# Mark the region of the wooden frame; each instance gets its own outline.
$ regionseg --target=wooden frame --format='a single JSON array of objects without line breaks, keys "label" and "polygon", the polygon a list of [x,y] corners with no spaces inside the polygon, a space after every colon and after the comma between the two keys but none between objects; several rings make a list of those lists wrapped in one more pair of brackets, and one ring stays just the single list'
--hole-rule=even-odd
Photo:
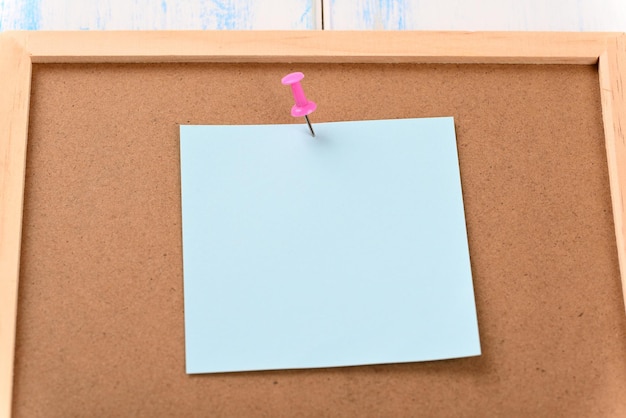
[{"label": "wooden frame", "polygon": [[173,62],[344,62],[489,63],[598,65],[611,192],[622,285],[626,289],[626,234],[624,198],[626,191],[626,35],[613,33],[456,33],[407,32],[311,32],[9,32],[0,35],[0,416],[9,416],[11,412],[23,201],[31,74],[32,63]]}]

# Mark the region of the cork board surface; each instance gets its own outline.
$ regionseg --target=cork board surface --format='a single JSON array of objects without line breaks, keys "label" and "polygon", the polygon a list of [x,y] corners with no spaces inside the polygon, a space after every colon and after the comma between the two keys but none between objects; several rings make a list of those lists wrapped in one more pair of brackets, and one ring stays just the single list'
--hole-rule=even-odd
[{"label": "cork board surface", "polygon": [[[620,416],[626,415],[626,327],[612,219],[596,67],[588,66],[350,64],[103,64],[95,65],[35,65],[33,72],[15,368],[14,411],[16,417],[135,416]],[[183,297],[178,124],[292,123],[290,91],[279,83],[283,74],[304,71],[307,95],[320,104],[311,121],[442,116],[455,116],[473,274],[483,353],[481,357],[434,362],[342,368],[187,376],[184,371]]]}]

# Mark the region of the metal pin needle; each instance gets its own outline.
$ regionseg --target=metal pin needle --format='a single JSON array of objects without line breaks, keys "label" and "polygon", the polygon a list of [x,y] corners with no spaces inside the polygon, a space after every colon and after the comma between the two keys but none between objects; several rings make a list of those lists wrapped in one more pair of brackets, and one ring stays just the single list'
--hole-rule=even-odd
[{"label": "metal pin needle", "polygon": [[310,130],[313,137],[315,137],[315,133],[312,127],[312,125],[307,115],[304,116]]}]

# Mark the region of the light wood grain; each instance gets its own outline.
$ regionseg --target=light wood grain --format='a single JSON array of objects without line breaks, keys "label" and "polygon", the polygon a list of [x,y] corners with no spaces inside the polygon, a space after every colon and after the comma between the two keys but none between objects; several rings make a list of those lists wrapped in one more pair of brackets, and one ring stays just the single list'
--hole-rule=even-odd
[{"label": "light wood grain", "polygon": [[65,0],[42,0],[34,1],[12,0],[0,0],[0,30],[36,29],[41,30],[238,30],[298,30],[319,28],[322,23],[317,0],[176,0],[103,0],[87,1]]},{"label": "light wood grain", "polygon": [[25,165],[29,104],[31,65],[30,60],[21,46],[12,39],[0,35],[0,198],[0,416],[9,416],[10,412],[13,377],[13,366],[18,289],[20,250]]},{"label": "light wood grain", "polygon": [[599,71],[607,157],[610,179],[613,214],[616,234],[618,254],[622,281],[622,290],[626,301],[626,207],[625,203],[626,193],[626,35],[609,40],[606,52],[601,55],[599,65]]},{"label": "light wood grain", "polygon": [[456,0],[323,0],[325,5],[325,28],[336,30],[449,30],[495,31],[626,31],[626,8],[623,0],[551,0],[486,0],[478,1]]},{"label": "light wood grain", "polygon": [[246,31],[132,32],[84,32],[79,35],[73,32],[16,32],[11,34],[32,54],[34,62],[197,62],[201,61],[230,62],[245,60],[260,62],[415,62],[442,63],[543,63],[594,64],[605,49],[605,40],[615,36],[610,34],[570,33],[529,33],[524,35],[508,32],[495,33],[465,32],[363,32],[319,31],[285,32],[277,31],[255,32]]},{"label": "light wood grain", "polygon": [[31,62],[344,62],[487,63],[549,63],[594,64],[600,59],[600,79],[618,249],[623,280],[626,255],[623,196],[626,190],[626,94],[624,90],[624,79],[626,72],[626,42],[624,36],[615,34],[519,33],[331,32],[313,31],[309,32],[204,32],[17,32],[0,35],[0,185],[0,416],[10,416],[18,281],[28,116]]},{"label": "light wood grain", "polygon": [[206,30],[219,29],[288,30],[321,28],[321,5],[324,4],[324,28],[336,30],[369,30],[374,29],[401,30],[542,31],[626,31],[626,9],[622,0],[486,0],[480,1],[446,0],[431,1],[415,0],[212,0],[102,0],[86,1],[64,0],[0,0],[0,30],[38,29],[43,30]]}]

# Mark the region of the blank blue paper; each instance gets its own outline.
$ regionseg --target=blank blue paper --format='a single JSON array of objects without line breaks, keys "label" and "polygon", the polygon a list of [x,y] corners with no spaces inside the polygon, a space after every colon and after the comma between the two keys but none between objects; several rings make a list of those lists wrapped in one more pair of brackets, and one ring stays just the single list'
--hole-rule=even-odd
[{"label": "blank blue paper", "polygon": [[480,355],[480,348],[453,118],[431,118],[327,123],[315,123],[316,138],[311,137],[305,125],[181,126],[181,158],[186,359],[187,374],[275,369],[310,368],[423,361]]}]

